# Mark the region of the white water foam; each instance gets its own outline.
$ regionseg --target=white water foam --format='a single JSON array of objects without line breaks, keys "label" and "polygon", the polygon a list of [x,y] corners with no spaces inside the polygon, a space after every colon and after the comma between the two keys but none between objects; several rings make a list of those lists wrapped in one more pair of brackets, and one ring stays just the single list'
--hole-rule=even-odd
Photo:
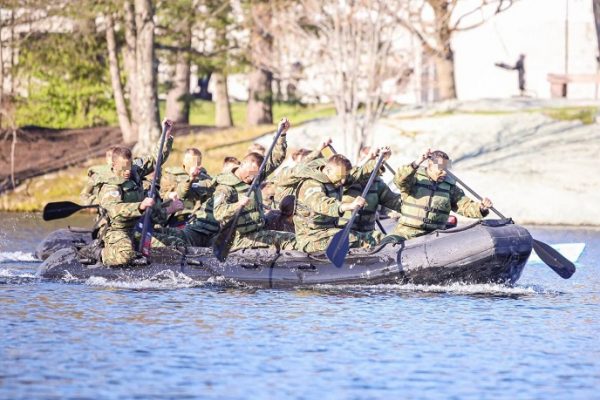
[{"label": "white water foam", "polygon": [[0,277],[3,278],[36,278],[35,274],[31,273],[32,272],[27,272],[20,270],[10,269],[4,268],[0,268]]},{"label": "white water foam", "polygon": [[448,285],[427,285],[405,284],[360,285],[317,285],[313,287],[316,290],[331,291],[364,290],[378,292],[391,292],[408,293],[413,292],[436,293],[446,293],[476,295],[480,294],[489,295],[523,295],[546,294],[556,294],[556,293],[537,286],[509,286],[498,284],[472,284],[455,283]]},{"label": "white water foam", "polygon": [[85,281],[85,284],[91,286],[112,288],[125,289],[173,289],[197,287],[205,284],[202,282],[195,281],[183,273],[166,270],[155,275],[148,279],[127,281],[112,281],[105,278],[92,276]]},{"label": "white water foam", "polygon": [[27,253],[19,251],[13,252],[0,252],[0,263],[17,262],[39,262],[32,253]]}]

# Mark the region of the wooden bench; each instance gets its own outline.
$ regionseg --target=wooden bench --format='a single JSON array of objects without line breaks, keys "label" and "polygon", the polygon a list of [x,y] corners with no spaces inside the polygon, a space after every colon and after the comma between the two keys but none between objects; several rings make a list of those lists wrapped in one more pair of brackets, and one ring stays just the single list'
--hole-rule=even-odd
[{"label": "wooden bench", "polygon": [[596,85],[600,84],[600,74],[548,74],[546,79],[550,82],[551,92],[551,98],[567,97],[567,88],[568,84],[575,83],[595,83]]}]

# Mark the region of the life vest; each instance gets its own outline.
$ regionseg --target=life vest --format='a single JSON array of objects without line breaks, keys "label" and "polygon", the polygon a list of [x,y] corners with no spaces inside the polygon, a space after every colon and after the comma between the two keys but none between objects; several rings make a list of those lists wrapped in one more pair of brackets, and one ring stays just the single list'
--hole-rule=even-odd
[{"label": "life vest", "polygon": [[[264,228],[265,224],[265,217],[263,208],[261,191],[256,189],[250,199],[249,204],[244,207],[240,213],[236,225],[236,230],[241,234],[246,234],[254,232]],[[216,184],[230,187],[235,191],[233,198],[229,198],[229,202],[237,202],[240,196],[245,195],[251,186],[242,181],[232,172],[219,175],[216,178]]]},{"label": "life vest", "polygon": [[419,168],[416,173],[415,177],[416,181],[410,193],[403,201],[399,223],[406,226],[420,229],[429,230],[444,229],[451,211],[451,199],[450,194],[451,190],[456,183],[453,179],[447,176],[443,182],[434,182],[430,180],[424,168]]},{"label": "life vest", "polygon": [[[352,229],[353,230],[361,232],[372,232],[375,228],[376,214],[379,203],[380,203],[379,194],[380,185],[383,183],[380,177],[376,177],[367,194],[365,206],[359,210],[353,224]],[[343,199],[346,197],[348,201],[362,195],[364,187],[358,184],[354,184],[345,190]],[[352,211],[347,211],[339,220],[339,225],[344,227],[352,215]]]}]

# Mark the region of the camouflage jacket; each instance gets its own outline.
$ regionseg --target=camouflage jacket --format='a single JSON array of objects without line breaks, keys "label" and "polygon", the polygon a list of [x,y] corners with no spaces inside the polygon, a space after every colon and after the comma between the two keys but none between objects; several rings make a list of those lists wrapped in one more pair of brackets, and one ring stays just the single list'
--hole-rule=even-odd
[{"label": "camouflage jacket", "polygon": [[482,218],[488,214],[487,210],[482,214],[479,203],[469,198],[464,193],[456,184],[455,180],[447,176],[442,182],[433,182],[428,176],[424,167],[415,169],[409,164],[402,167],[398,170],[393,181],[400,191],[403,202],[399,224],[415,228],[427,230],[444,229],[450,212],[453,211],[468,218]]},{"label": "camouflage jacket", "polygon": [[112,174],[111,167],[105,164],[90,167],[87,172],[88,179],[83,189],[80,194],[81,201],[85,205],[91,205],[95,203],[98,199],[97,198],[100,188],[98,183],[104,180]]},{"label": "camouflage jacket", "polygon": [[[246,194],[250,187],[250,185],[243,182],[235,175],[236,168],[231,172],[220,175],[216,177],[216,186],[213,198],[214,204],[214,216],[221,226],[225,225],[234,217],[237,212],[237,208],[236,204],[240,196]],[[265,215],[260,188],[257,188],[254,192],[250,202],[241,211],[236,227],[237,231],[241,234],[250,233],[264,228],[265,220]],[[265,170],[261,176],[262,180],[273,172],[284,160],[287,146],[285,136],[282,136],[276,144],[272,153],[265,166]]]},{"label": "camouflage jacket", "polygon": [[171,168],[166,168],[164,173],[161,178],[161,188],[160,193],[162,198],[167,198],[168,193],[175,192],[184,204],[184,209],[175,215],[193,214],[200,209],[201,205],[209,199],[212,195],[214,187],[213,180],[208,174],[206,170],[202,168],[200,174],[197,178],[192,179],[182,167],[173,167]]},{"label": "camouflage jacket", "polygon": [[293,177],[297,172],[300,169],[304,166],[317,159],[322,158],[321,151],[315,150],[306,156],[302,163],[297,165],[293,167],[287,166],[289,167],[282,168],[276,176],[272,178],[272,181],[275,185],[274,208],[276,208],[283,198],[289,195],[293,195],[293,186],[285,186],[279,182],[285,182],[293,178]]},{"label": "camouflage jacket", "polygon": [[[400,212],[402,202],[401,195],[392,191],[389,187],[380,177],[376,177],[365,199],[367,204],[359,211],[354,221],[352,228],[353,230],[363,232],[372,232],[375,228],[376,217],[377,210],[379,205],[383,206],[395,211]],[[344,191],[343,200],[344,203],[351,203],[356,197],[361,196],[365,186],[364,184],[355,183]],[[345,225],[351,217],[352,212],[347,212],[340,218],[339,225],[341,226]]]},{"label": "camouflage jacket", "polygon": [[[342,216],[340,209],[343,188],[335,188],[322,170],[326,163],[325,159],[316,159],[296,172],[296,178],[300,181],[295,189],[296,197],[296,205],[293,219],[298,242],[309,240],[311,236],[318,236],[320,231],[338,227],[338,219]],[[375,165],[375,161],[371,161],[362,166],[353,168],[347,180],[347,185],[351,185],[357,182],[362,182],[369,177]]]},{"label": "camouflage jacket", "polygon": [[[140,204],[146,196],[143,184],[143,178],[153,172],[156,164],[156,155],[149,155],[144,157],[136,158],[132,164],[131,175],[128,181],[118,177],[113,173],[108,175],[98,183],[100,187],[98,198],[100,207],[105,211],[108,218],[109,230],[131,230],[137,221],[143,214],[139,209]],[[165,210],[158,201],[152,211],[152,217],[153,221],[163,221],[167,218]],[[167,159],[172,147],[173,139],[169,138],[163,151],[163,162]]]}]

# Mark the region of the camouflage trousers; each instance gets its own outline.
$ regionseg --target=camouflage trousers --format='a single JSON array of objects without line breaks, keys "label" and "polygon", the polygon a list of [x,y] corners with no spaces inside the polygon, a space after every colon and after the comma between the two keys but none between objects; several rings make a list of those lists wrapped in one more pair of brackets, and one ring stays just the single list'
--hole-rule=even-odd
[{"label": "camouflage trousers", "polygon": [[233,244],[230,251],[248,248],[268,248],[276,250],[294,250],[296,241],[294,233],[269,230],[260,230],[258,231],[246,234],[241,234],[237,231],[233,240]]},{"label": "camouflage trousers", "polygon": [[[325,251],[334,235],[342,230],[339,228],[330,228],[312,231],[307,235],[297,236],[295,250],[309,253]],[[350,248],[368,248],[377,245],[379,241],[373,234],[373,232],[361,232],[350,230],[349,239]]]},{"label": "camouflage trousers", "polygon": [[187,225],[183,229],[173,228],[162,228],[160,233],[166,234],[170,236],[178,238],[185,242],[186,246],[201,247],[211,247],[217,235],[210,235],[205,232],[196,230]]},{"label": "camouflage trousers", "polygon": [[430,232],[430,231],[405,225],[399,223],[395,228],[392,235],[398,237],[403,240],[407,240],[416,237],[424,235]]},{"label": "camouflage trousers", "polygon": [[[134,247],[134,243],[137,245],[140,234],[136,234],[132,231],[123,231],[115,230],[107,232],[103,239],[104,247],[102,250],[102,260],[103,264],[110,266],[127,265],[137,257],[138,253]],[[152,238],[151,247],[166,247],[185,246],[185,243],[179,238],[160,233],[154,233]]]}]

